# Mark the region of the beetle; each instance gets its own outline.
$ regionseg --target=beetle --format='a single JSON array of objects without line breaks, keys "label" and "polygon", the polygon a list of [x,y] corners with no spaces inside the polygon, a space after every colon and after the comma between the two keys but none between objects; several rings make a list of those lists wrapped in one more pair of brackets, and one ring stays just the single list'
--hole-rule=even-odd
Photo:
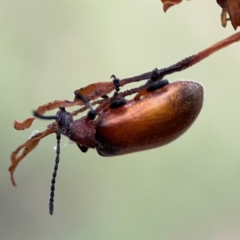
[{"label": "beetle", "polygon": [[174,140],[187,130],[196,118],[202,108],[203,98],[203,87],[199,84],[194,82],[180,81],[169,84],[166,80],[162,80],[164,86],[148,93],[139,99],[138,96],[131,100],[126,101],[122,106],[118,106],[107,110],[102,109],[98,114],[97,119],[92,119],[88,115],[74,121],[71,114],[61,107],[56,116],[50,117],[39,116],[37,112],[33,113],[37,117],[45,119],[56,119],[57,127],[57,131],[64,135],[77,144],[81,149],[96,148],[99,155],[106,156],[115,156],[158,147],[166,144]]},{"label": "beetle", "polygon": [[[30,139],[18,147],[11,155],[11,160],[12,164],[9,168],[12,184],[16,186],[13,175],[15,169],[20,161],[37,146],[40,140],[52,133],[56,133],[57,140],[57,144],[55,164],[52,180],[49,208],[50,214],[53,214],[53,208],[55,184],[60,155],[60,141],[61,135],[66,136],[76,144],[82,152],[86,152],[90,148],[96,149],[100,156],[115,156],[154,148],[162,146],[176,139],[180,136],[190,127],[197,117],[202,107],[203,101],[203,87],[196,82],[178,81],[171,83],[163,79],[166,75],[181,71],[197,63],[217,51],[231,44],[240,40],[240,31],[225,39],[194,55],[176,63],[168,68],[158,69],[133,77],[119,80],[112,74],[113,82],[100,82],[91,84],[74,92],[75,96],[74,101],[60,100],[55,100],[39,107],[33,113],[33,117],[28,118],[22,122],[14,121],[14,127],[18,130],[23,130],[30,127],[35,118],[51,120],[56,120],[49,125],[45,131],[38,133]],[[136,82],[146,80],[148,81],[139,87],[121,92],[120,87],[132,82]],[[44,112],[58,108],[60,108],[55,116],[45,116]],[[78,105],[85,106],[73,112],[67,112],[65,108]],[[73,116],[88,109],[88,114],[74,121]],[[136,94],[132,99],[126,101],[125,97]],[[112,97],[107,96],[113,91],[115,91]],[[95,109],[92,106],[97,105]],[[21,154],[18,153],[22,150]]]}]

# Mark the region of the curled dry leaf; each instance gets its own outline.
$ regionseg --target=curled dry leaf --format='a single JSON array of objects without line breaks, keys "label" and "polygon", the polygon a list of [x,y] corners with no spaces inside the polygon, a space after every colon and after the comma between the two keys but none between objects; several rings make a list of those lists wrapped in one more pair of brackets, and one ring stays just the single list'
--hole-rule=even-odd
[{"label": "curled dry leaf", "polygon": [[[227,24],[227,21],[230,20],[234,29],[236,30],[239,25],[240,27],[240,0],[217,0],[217,2],[222,9],[221,19],[222,25],[224,28]],[[227,18],[227,13],[229,16],[229,18]]]},{"label": "curled dry leaf", "polygon": [[[239,25],[240,27],[240,0],[217,0],[218,5],[222,8],[221,18],[221,22],[223,27],[226,27],[228,21],[230,20],[234,29],[236,30]],[[163,9],[165,13],[170,7],[171,7],[182,2],[182,0],[161,0],[161,1],[163,4]]]},{"label": "curled dry leaf", "polygon": [[171,7],[182,2],[182,0],[161,0],[163,4],[163,9],[165,13],[170,7]]},{"label": "curled dry leaf", "polygon": [[55,132],[57,128],[55,123],[51,123],[46,130],[37,134],[18,147],[15,151],[12,152],[11,157],[11,166],[9,167],[10,175],[13,186],[16,186],[13,173],[14,173],[15,169],[21,160],[27,155],[37,146],[41,139]]}]

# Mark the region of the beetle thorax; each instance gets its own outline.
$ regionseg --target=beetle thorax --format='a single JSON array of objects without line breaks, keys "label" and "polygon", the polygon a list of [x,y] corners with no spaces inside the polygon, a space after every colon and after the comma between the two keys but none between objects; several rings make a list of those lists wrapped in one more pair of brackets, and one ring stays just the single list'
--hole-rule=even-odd
[{"label": "beetle thorax", "polygon": [[95,148],[95,141],[96,125],[96,121],[89,120],[88,117],[83,117],[80,119],[76,120],[72,122],[69,130],[69,134],[68,137],[73,141],[77,143],[85,146],[91,148]]}]

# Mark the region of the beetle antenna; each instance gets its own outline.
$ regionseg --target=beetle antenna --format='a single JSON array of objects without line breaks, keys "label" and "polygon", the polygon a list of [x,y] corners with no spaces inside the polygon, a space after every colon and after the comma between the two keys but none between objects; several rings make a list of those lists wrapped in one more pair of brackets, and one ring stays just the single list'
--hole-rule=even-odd
[{"label": "beetle antenna", "polygon": [[109,77],[112,78],[113,78],[113,83],[115,86],[116,93],[118,93],[120,89],[120,81],[114,74]]},{"label": "beetle antenna", "polygon": [[52,215],[53,215],[54,207],[54,195],[56,179],[57,174],[58,166],[60,159],[60,143],[61,135],[59,131],[57,131],[56,134],[57,143],[56,154],[54,170],[52,176],[50,192],[49,207],[49,214]]},{"label": "beetle antenna", "polygon": [[36,111],[33,111],[33,115],[38,118],[46,120],[57,120],[59,116],[55,116],[57,115],[53,116],[45,116],[40,114]]}]

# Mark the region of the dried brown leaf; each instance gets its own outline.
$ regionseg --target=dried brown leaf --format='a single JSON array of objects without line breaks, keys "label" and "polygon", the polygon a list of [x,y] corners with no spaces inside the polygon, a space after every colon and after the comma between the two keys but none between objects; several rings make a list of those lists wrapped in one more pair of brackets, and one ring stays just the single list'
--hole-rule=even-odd
[{"label": "dried brown leaf", "polygon": [[[236,30],[239,25],[240,27],[240,0],[217,0],[217,2],[222,9],[223,9],[222,12],[221,16],[222,26],[224,27],[227,25],[227,21],[230,20],[234,29]],[[227,18],[227,14],[228,14],[230,19]]]},{"label": "dried brown leaf", "polygon": [[12,152],[11,157],[11,165],[9,168],[11,181],[12,181],[13,186],[16,186],[16,183],[14,179],[14,175],[13,175],[16,168],[20,161],[24,158],[37,146],[41,139],[55,132],[56,130],[56,126],[53,122],[53,124],[49,125],[49,127],[44,131],[37,134],[18,147],[15,151]]},{"label": "dried brown leaf", "polygon": [[[240,27],[240,0],[215,0],[222,9],[221,18],[221,22],[223,27],[226,27],[228,21],[230,20],[234,29],[236,30],[239,25]],[[163,4],[163,9],[165,13],[169,8],[178,4],[182,2],[182,0],[161,0],[161,1]]]},{"label": "dried brown leaf", "polygon": [[161,0],[163,4],[163,9],[165,13],[170,7],[171,7],[182,2],[182,0]]}]

